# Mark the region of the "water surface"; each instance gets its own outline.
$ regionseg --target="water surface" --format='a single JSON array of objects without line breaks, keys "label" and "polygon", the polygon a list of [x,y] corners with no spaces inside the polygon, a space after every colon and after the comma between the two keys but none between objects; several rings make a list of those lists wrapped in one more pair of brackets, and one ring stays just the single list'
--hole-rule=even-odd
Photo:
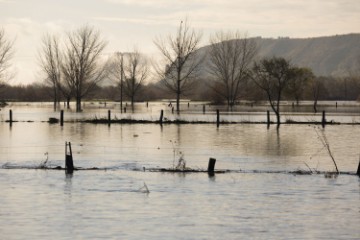
[{"label": "water surface", "polygon": [[[0,123],[0,165],[13,167],[0,169],[0,234],[5,239],[204,239],[360,239],[360,179],[355,174],[359,160],[359,142],[360,128],[356,125],[332,125],[323,129],[313,125],[282,125],[278,130],[275,125],[269,128],[264,124],[240,124],[222,125],[218,128],[213,124],[158,125],[154,124],[124,124],[100,125],[85,123],[68,122],[61,126],[40,121],[55,113],[49,107],[27,108],[27,118],[36,119],[32,122]],[[171,168],[178,162],[179,152],[183,152],[187,167],[198,169],[206,169],[209,157],[217,158],[216,169],[242,170],[210,177],[205,173],[180,174],[142,171],[151,168]],[[48,157],[48,166],[64,166],[65,141],[71,141],[75,167],[98,167],[102,170],[77,171],[72,175],[66,175],[64,171],[35,169]],[[328,142],[340,170],[350,174],[342,174],[335,178],[326,178],[323,174],[303,175],[289,174],[288,171],[304,170],[333,171],[335,166],[321,140],[324,136]],[[81,113],[85,115],[99,114],[97,109],[90,113]],[[151,193],[143,192],[144,182]],[[106,115],[106,109],[101,109],[101,114]],[[146,112],[144,116],[152,115]]]}]

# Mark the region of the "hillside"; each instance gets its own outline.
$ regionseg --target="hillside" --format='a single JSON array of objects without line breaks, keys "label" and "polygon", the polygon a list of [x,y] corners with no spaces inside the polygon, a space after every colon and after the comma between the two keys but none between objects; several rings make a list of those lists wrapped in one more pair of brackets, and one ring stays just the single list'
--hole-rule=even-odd
[{"label": "hillside", "polygon": [[[310,67],[317,76],[339,76],[346,75],[351,71],[360,69],[360,34],[348,34],[346,35],[339,35],[326,37],[306,38],[282,38],[274,39],[258,37],[254,39],[258,46],[259,50],[257,58],[277,56],[291,60],[292,63],[300,67]],[[205,46],[199,50],[202,54],[209,50],[209,46]],[[204,65],[208,62],[205,60]]]}]

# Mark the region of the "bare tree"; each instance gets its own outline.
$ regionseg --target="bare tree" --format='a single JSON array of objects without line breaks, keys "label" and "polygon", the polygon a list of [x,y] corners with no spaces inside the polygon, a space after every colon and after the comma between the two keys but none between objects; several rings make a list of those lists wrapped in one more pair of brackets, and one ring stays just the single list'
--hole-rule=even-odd
[{"label": "bare tree", "polygon": [[[191,30],[187,21],[181,22],[176,35],[171,37],[171,35],[166,38],[157,38],[154,42],[161,53],[163,58],[162,67],[157,67],[157,71],[169,91],[176,94],[176,110],[178,114],[180,111],[180,97],[190,90],[197,76],[201,59],[196,56],[196,52],[198,48],[201,37],[201,34]],[[165,71],[162,71],[163,67],[165,67]]]},{"label": "bare tree", "polygon": [[292,81],[289,82],[289,86],[288,88],[289,94],[291,94],[295,99],[298,106],[299,104],[300,99],[302,99],[305,92],[314,77],[315,77],[311,69],[305,68],[300,68],[294,67],[293,70],[293,77]]},{"label": "bare tree", "polygon": [[212,87],[214,91],[222,97],[226,99],[228,105],[233,106],[237,100],[243,96],[249,74],[250,66],[252,63],[257,51],[257,47],[255,41],[249,39],[245,36],[241,36],[239,32],[231,33],[219,32],[209,40],[211,43],[209,55],[210,61],[210,73],[215,79],[216,85]]},{"label": "bare tree", "polygon": [[42,46],[39,55],[40,64],[41,68],[45,75],[45,83],[51,87],[52,91],[54,106],[54,110],[56,110],[58,102],[60,101],[60,91],[61,71],[62,61],[59,44],[59,41],[57,37],[46,34],[43,38],[42,42]]},{"label": "bare tree", "polygon": [[324,78],[320,77],[315,77],[311,79],[311,91],[313,99],[313,109],[316,114],[317,112],[317,104],[319,99],[321,95],[323,90],[324,90],[324,86],[323,84]]},{"label": "bare tree", "polygon": [[15,42],[8,40],[6,36],[4,30],[0,28],[0,88],[4,87],[9,79],[11,79],[11,77],[8,71],[8,70],[10,66],[10,61],[13,56],[13,43]]},{"label": "bare tree", "polygon": [[149,72],[148,65],[146,60],[144,56],[140,54],[136,49],[133,53],[129,54],[128,59],[125,66],[125,72],[126,76],[124,86],[124,91],[127,96],[131,99],[131,105],[133,108],[134,104],[135,98],[142,86],[143,86],[144,82],[148,76]]},{"label": "bare tree", "polygon": [[72,89],[76,102],[76,111],[81,111],[81,104],[82,98],[89,94],[97,85],[99,83],[106,77],[105,64],[100,63],[100,55],[106,46],[106,42],[101,39],[99,31],[97,31],[92,27],[86,25],[86,26],[80,28],[76,31],[68,34],[68,38],[66,50],[64,57],[63,71],[65,83]]},{"label": "bare tree", "polygon": [[360,55],[358,55],[356,62],[356,66],[353,70],[349,72],[349,76],[347,77],[349,80],[349,81],[355,89],[352,90],[355,90],[357,93],[357,98],[359,101],[360,97]]},{"label": "bare tree", "polygon": [[116,52],[109,60],[107,64],[107,68],[108,74],[109,79],[119,86],[120,94],[120,109],[122,113],[123,107],[123,89],[125,77],[124,74],[124,58],[129,54],[120,52]]},{"label": "bare tree", "polygon": [[265,92],[271,107],[277,118],[277,124],[280,125],[280,103],[283,94],[285,90],[289,85],[290,82],[293,78],[293,69],[290,64],[290,62],[283,58],[273,57],[269,59],[265,58],[254,64],[253,71],[254,74],[252,78],[256,85]]}]

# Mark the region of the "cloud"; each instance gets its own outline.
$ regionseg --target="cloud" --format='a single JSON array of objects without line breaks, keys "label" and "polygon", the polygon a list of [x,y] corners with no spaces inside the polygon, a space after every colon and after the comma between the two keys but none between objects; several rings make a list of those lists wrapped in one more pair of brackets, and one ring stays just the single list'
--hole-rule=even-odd
[{"label": "cloud", "polygon": [[42,37],[47,32],[54,34],[59,34],[63,33],[69,24],[61,21],[38,22],[28,18],[9,18],[4,21],[3,26],[6,33],[10,39],[14,39],[14,57],[12,63],[12,67],[16,73],[15,77],[12,79],[11,84],[17,84],[33,82],[39,79],[39,71],[37,59]]},{"label": "cloud", "polygon": [[[310,1],[298,0],[275,0],[271,1],[259,0],[246,1],[242,0],[225,0],[221,1],[207,0],[187,0],[172,2],[174,1],[160,0],[139,1],[131,0],[105,0],[103,1],[129,6],[135,9],[140,7],[155,8],[164,8],[164,11],[157,11],[155,15],[150,11],[145,12],[140,16],[136,15],[121,17],[97,17],[97,20],[108,21],[115,21],[151,25],[167,24],[172,25],[177,25],[180,20],[188,17],[195,28],[210,29],[239,29],[248,31],[265,32],[265,34],[277,34],[281,35],[283,31],[287,34],[291,32],[293,36],[297,34],[304,36],[308,31],[308,35],[316,33],[320,35],[330,29],[335,32],[342,28],[341,23],[347,22],[345,29],[356,29],[360,20],[358,13],[360,10],[360,1],[354,3],[352,0],[331,0],[327,1],[317,0]],[[320,25],[324,27],[321,31]]]},{"label": "cloud", "polygon": [[[174,33],[181,20],[188,18],[191,27],[204,32],[203,41],[207,45],[207,36],[221,30],[238,30],[242,32],[248,32],[249,36],[275,37],[279,36],[300,37],[310,37],[340,34],[354,32],[359,32],[360,20],[358,16],[360,9],[360,1],[348,0],[250,0],[184,0],[180,1],[158,0],[139,1],[135,0],[106,0],[86,1],[86,0],[51,2],[44,0],[28,0],[24,1],[0,0],[0,21],[2,26],[11,39],[15,39],[16,58],[23,62],[28,61],[29,69],[36,69],[36,56],[43,34],[47,32],[61,34],[78,27],[85,23],[94,24],[102,33],[105,39],[109,40],[108,51],[130,49],[135,42],[144,50],[153,51],[153,37]],[[25,67],[21,65],[21,75]],[[23,74],[24,79],[29,78]]]},{"label": "cloud", "polygon": [[145,1],[129,0],[103,0],[106,2],[114,4],[126,5],[129,6],[153,8],[172,8],[187,7],[192,6],[192,7],[198,3],[205,2],[210,2],[208,1],[201,1],[197,0],[191,1],[187,0],[179,1],[159,0],[149,0]]},{"label": "cloud", "polygon": [[100,21],[113,22],[133,23],[137,24],[152,25],[158,25],[165,24],[161,20],[153,18],[128,18],[122,17],[124,18],[118,17],[94,17],[93,19]]}]

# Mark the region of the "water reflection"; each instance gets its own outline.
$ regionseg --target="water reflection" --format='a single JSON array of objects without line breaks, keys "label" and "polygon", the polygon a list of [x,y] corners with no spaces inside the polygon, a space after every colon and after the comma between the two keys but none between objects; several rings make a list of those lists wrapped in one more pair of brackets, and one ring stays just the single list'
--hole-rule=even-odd
[{"label": "water reflection", "polygon": [[208,175],[210,182],[215,182],[216,179],[215,174],[214,172],[208,172]]},{"label": "water reflection", "polygon": [[[12,162],[26,165],[39,164],[45,152],[49,153],[49,161],[54,164],[63,166],[65,141],[71,141],[74,146],[74,161],[77,166],[88,167],[98,167],[100,163],[104,166],[167,167],[173,166],[173,150],[185,153],[186,161],[186,166],[202,169],[206,168],[209,157],[213,157],[219,160],[219,168],[228,169],[239,169],[239,165],[244,170],[262,170],[269,167],[294,170],[300,167],[305,167],[304,161],[311,167],[317,167],[319,161],[319,170],[332,170],[332,163],[312,127],[301,125],[283,125],[278,129],[273,125],[267,130],[266,125],[238,124],[222,125],[218,130],[214,124],[187,124],[183,125],[165,124],[161,127],[157,124],[113,124],[109,130],[108,125],[76,123],[68,123],[62,128],[57,125],[50,125],[46,123],[23,123],[15,124],[10,131],[8,124],[0,124],[1,134],[0,162],[3,164],[7,162]],[[355,171],[358,164],[358,137],[360,130],[357,126],[329,126],[325,129],[321,129],[326,135],[338,163],[340,171]],[[177,155],[175,161],[179,160]]]},{"label": "water reflection", "polygon": [[69,199],[71,199],[72,187],[72,183],[73,173],[65,173],[65,178],[64,193],[70,197]]}]

